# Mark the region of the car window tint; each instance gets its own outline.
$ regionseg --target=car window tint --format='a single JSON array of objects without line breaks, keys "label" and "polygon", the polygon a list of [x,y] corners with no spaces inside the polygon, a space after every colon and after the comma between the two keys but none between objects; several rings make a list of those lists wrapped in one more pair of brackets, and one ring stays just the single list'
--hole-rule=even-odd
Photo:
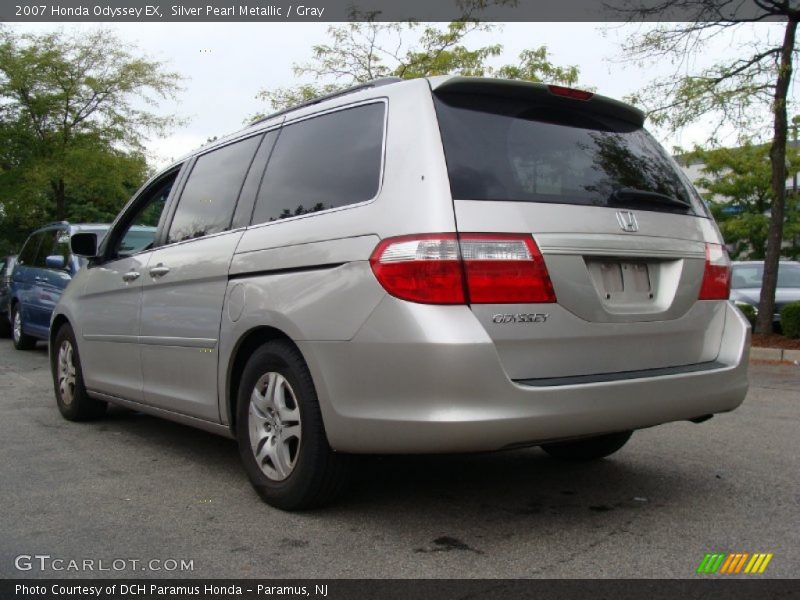
[{"label": "car window tint", "polygon": [[19,254],[17,262],[21,265],[33,265],[42,238],[42,234],[34,234],[29,237]]},{"label": "car window tint", "polygon": [[230,226],[237,199],[251,162],[262,136],[256,136],[234,143],[200,156],[193,167],[183,191],[168,234],[168,244],[201,237],[227,230]]},{"label": "car window tint", "polygon": [[136,213],[125,221],[124,231],[116,231],[109,234],[112,238],[109,243],[118,240],[112,254],[121,259],[149,249],[154,243],[158,225],[166,205],[167,200],[180,170],[176,169],[158,180],[142,193],[137,202],[139,206]]},{"label": "car window tint", "polygon": [[434,99],[445,152],[453,198],[468,200],[534,202],[641,208],[647,210],[705,215],[706,211],[689,191],[672,159],[644,129],[614,118],[591,114],[568,106],[558,107],[522,99],[456,94],[439,94]]},{"label": "car window tint", "polygon": [[366,201],[376,196],[379,187],[381,171],[385,105],[381,102],[351,108],[316,117],[285,126],[281,132],[269,161],[256,203],[253,223],[262,223]]},{"label": "car window tint", "polygon": [[42,237],[33,266],[38,267],[46,267],[46,257],[54,254],[56,238],[60,231],[58,230],[49,230],[42,233]]}]

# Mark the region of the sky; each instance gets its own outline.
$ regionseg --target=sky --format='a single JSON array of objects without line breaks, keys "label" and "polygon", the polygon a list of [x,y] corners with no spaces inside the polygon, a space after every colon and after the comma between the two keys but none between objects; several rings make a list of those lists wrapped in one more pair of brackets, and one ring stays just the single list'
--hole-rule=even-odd
[{"label": "sky", "polygon": [[[148,139],[147,151],[154,166],[163,166],[204,143],[209,137],[221,136],[241,128],[250,115],[270,109],[255,97],[261,89],[291,86],[301,82],[293,73],[292,64],[309,62],[313,44],[326,43],[328,23],[177,23],[37,24],[8,24],[16,31],[85,30],[100,27],[110,29],[150,58],[164,62],[167,69],[178,72],[184,77],[183,88],[175,101],[162,101],[156,110],[159,114],[175,114],[186,121],[166,137]],[[491,33],[478,32],[467,38],[467,45],[474,46],[503,43],[504,53],[494,61],[497,65],[512,62],[524,48],[547,46],[552,62],[558,65],[577,65],[580,70],[580,84],[607,96],[620,99],[638,90],[650,78],[696,69],[739,52],[741,46],[766,37],[778,39],[782,34],[782,24],[758,24],[743,26],[733,35],[723,35],[692,63],[679,66],[668,64],[635,65],[621,62],[620,44],[631,33],[650,26],[594,23],[506,23]],[[711,126],[699,124],[673,135],[651,128],[655,136],[670,150],[676,146],[688,148],[707,139]],[[728,138],[735,143],[732,133]]]}]

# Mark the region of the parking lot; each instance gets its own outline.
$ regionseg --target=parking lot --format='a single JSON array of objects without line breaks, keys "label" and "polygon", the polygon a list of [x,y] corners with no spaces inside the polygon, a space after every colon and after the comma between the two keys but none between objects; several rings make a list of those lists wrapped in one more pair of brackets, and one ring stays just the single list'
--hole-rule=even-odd
[{"label": "parking lot", "polygon": [[800,566],[800,366],[757,364],[751,366],[751,390],[742,408],[702,424],[677,423],[639,432],[619,454],[593,465],[555,462],[538,449],[469,456],[361,458],[350,493],[334,508],[288,515],[261,503],[245,478],[233,441],[133,412],[113,408],[105,420],[80,425],[62,420],[55,407],[45,345],[32,352],[15,352],[9,340],[0,340],[0,439],[2,462],[0,537],[0,577],[79,577],[92,572],[16,570],[16,556],[42,554],[69,560],[192,560],[190,573],[127,569],[96,576],[247,577],[405,577],[692,577],[706,552],[769,552],[775,555],[763,577],[795,577]]}]

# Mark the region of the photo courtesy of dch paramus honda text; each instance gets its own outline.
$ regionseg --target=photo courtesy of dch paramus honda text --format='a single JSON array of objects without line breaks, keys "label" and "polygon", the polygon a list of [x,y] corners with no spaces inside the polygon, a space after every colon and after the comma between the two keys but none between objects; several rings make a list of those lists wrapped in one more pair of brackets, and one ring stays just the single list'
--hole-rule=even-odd
[{"label": "photo courtesy of dch paramus honda text", "polygon": [[679,420],[699,421],[736,408],[746,396],[749,329],[747,321],[729,301],[730,263],[716,225],[696,191],[668,155],[643,128],[643,113],[625,104],[587,91],[514,81],[446,76],[406,81],[381,79],[271,115],[174,163],[142,186],[99,243],[97,233],[82,230],[71,237],[72,252],[89,260],[69,284],[52,315],[50,353],[58,407],[68,420],[96,418],[110,402],[236,438],[248,477],[265,501],[284,510],[305,508],[331,501],[343,486],[354,453],[471,453],[539,445],[556,459],[595,460],[621,449],[634,430]]}]

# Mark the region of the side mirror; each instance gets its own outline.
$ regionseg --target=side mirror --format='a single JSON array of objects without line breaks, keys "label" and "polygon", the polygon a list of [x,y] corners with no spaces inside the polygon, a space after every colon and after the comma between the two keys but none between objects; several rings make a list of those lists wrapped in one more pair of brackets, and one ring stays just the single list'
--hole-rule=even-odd
[{"label": "side mirror", "polygon": [[60,255],[52,255],[46,257],[45,262],[46,267],[51,269],[62,270],[66,267],[66,261],[64,256]]},{"label": "side mirror", "polygon": [[97,256],[98,246],[97,234],[89,232],[80,232],[72,235],[70,239],[70,243],[72,254],[85,258],[94,258]]}]

